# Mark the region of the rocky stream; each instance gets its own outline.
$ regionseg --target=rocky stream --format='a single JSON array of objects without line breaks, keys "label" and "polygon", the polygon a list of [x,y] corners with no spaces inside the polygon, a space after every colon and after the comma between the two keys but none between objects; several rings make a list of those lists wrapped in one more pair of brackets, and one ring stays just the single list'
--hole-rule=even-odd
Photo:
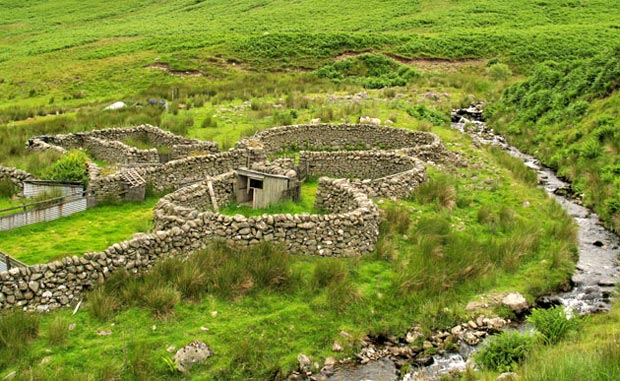
[{"label": "rocky stream", "polygon": [[[537,299],[537,307],[546,308],[563,304],[569,314],[584,314],[608,311],[611,306],[615,286],[620,279],[620,238],[603,227],[595,213],[581,205],[579,196],[574,194],[569,183],[561,179],[550,169],[545,167],[534,157],[523,153],[508,144],[502,136],[496,134],[484,123],[482,104],[452,111],[452,127],[471,136],[475,144],[486,144],[498,146],[537,172],[539,185],[573,217],[578,225],[579,257],[575,272],[572,277],[572,289],[562,293]],[[467,366],[469,357],[487,337],[504,329],[524,329],[522,324],[495,317],[478,316],[478,318],[456,326],[445,332],[438,332],[423,341],[421,347],[411,346],[415,342],[419,342],[422,334],[414,326],[405,337],[369,338],[369,343],[362,343],[362,349],[354,359],[339,361],[329,358],[320,371],[307,357],[299,355],[300,370],[288,379],[295,380],[356,381],[410,381],[435,380],[448,373],[461,371]],[[520,303],[525,302],[519,294],[500,295],[500,300],[490,301],[497,303],[513,303],[512,307],[517,313]],[[459,351],[447,352],[440,348],[433,356],[425,355],[425,349],[445,347],[448,342]]]}]

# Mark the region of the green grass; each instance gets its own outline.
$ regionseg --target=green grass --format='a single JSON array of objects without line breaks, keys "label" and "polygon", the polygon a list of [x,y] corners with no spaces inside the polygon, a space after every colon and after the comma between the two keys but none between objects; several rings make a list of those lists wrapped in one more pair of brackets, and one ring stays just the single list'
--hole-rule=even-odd
[{"label": "green grass", "polygon": [[[590,58],[619,43],[620,4],[599,0],[564,0],[503,2],[498,0],[332,1],[179,0],[166,2],[135,0],[105,5],[93,0],[28,1],[0,0],[0,163],[25,169],[39,177],[59,155],[27,152],[24,144],[31,136],[151,123],[179,134],[216,141],[226,150],[242,137],[272,126],[307,122],[319,116],[323,122],[354,122],[361,114],[395,121],[394,126],[435,132],[470,162],[470,167],[443,176],[430,169],[431,182],[409,200],[384,203],[385,218],[376,252],[360,260],[337,261],[293,256],[287,264],[296,278],[287,290],[256,289],[251,296],[237,295],[234,300],[211,289],[204,294],[190,269],[182,270],[175,286],[161,284],[130,307],[101,302],[101,320],[82,310],[75,317],[65,310],[42,316],[38,335],[17,358],[10,352],[0,353],[0,377],[18,369],[17,379],[128,379],[181,378],[170,373],[165,361],[168,345],[180,346],[198,337],[209,343],[217,353],[206,365],[192,369],[191,379],[276,379],[295,367],[297,353],[307,353],[319,361],[328,356],[351,356],[357,339],[368,333],[402,335],[411,324],[420,323],[427,331],[463,321],[463,304],[483,293],[520,289],[530,298],[565,285],[573,267],[575,228],[559,207],[533,188],[532,173],[504,155],[473,148],[470,141],[445,128],[449,109],[469,104],[472,98],[489,100],[493,127],[511,135],[513,140],[576,181],[575,185],[611,226],[617,226],[617,144],[612,140],[619,99],[611,79],[602,87],[588,87],[615,70],[615,56]],[[105,248],[149,227],[154,199],[142,204],[101,207],[62,220],[0,234],[1,249],[29,263]],[[617,379],[617,310],[587,327],[583,336],[562,341],[558,347],[539,349],[519,370],[528,379]],[[310,212],[312,205],[305,186],[301,204],[273,206],[267,210],[241,213]],[[145,105],[147,98],[169,99],[170,111]],[[122,110],[102,112],[104,106],[119,100],[135,105]],[[329,350],[334,340],[344,341],[345,353],[335,354]],[[50,331],[63,331],[67,321],[78,325],[65,336]],[[165,70],[196,70],[198,77]],[[557,61],[537,70],[534,64],[550,59]],[[337,334],[344,329],[354,337],[347,341]],[[98,336],[95,331],[112,329],[112,336]],[[496,105],[504,87],[514,84]],[[350,100],[364,90],[368,96]],[[168,310],[159,315],[154,306]]]},{"label": "green grass", "polygon": [[[65,0],[52,4],[43,1],[24,3],[14,0],[4,0],[0,26],[1,43],[0,66],[0,101],[8,113],[23,114],[5,106],[14,105],[54,112],[60,104],[70,107],[92,102],[110,102],[131,97],[155,83],[170,83],[175,79],[165,72],[147,65],[164,62],[174,70],[198,70],[208,76],[218,77],[242,68],[255,70],[316,69],[332,62],[333,58],[344,52],[375,50],[406,57],[466,58],[503,57],[526,68],[531,62],[549,59],[563,60],[588,56],[618,41],[616,30],[620,19],[618,5],[598,0],[588,2],[556,0],[543,3],[523,0],[509,4],[496,0],[451,2],[424,0],[412,3],[352,0],[337,4],[324,0],[309,3],[301,2],[243,0],[232,5],[224,0],[199,1],[179,0],[166,3],[136,0],[106,8],[94,0],[83,1]],[[192,82],[205,83],[203,78],[188,78]],[[37,14],[45,14],[40,18],[28,18]]]},{"label": "green grass", "polygon": [[61,258],[67,255],[80,255],[86,252],[103,250],[115,243],[131,238],[132,233],[144,232],[152,227],[152,209],[158,200],[153,198],[141,203],[126,203],[108,206],[100,206],[60,219],[51,222],[35,224],[0,233],[1,250],[28,264],[46,263],[51,260]]}]

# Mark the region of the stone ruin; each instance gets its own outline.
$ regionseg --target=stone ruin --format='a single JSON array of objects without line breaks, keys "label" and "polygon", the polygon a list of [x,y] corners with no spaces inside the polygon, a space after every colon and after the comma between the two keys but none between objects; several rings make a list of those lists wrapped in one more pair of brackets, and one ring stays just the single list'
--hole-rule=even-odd
[{"label": "stone ruin", "polygon": [[[18,306],[43,311],[75,303],[83,292],[97,283],[102,282],[113,272],[123,268],[135,274],[148,270],[162,257],[174,255],[187,255],[215,240],[246,246],[265,241],[283,244],[291,253],[339,257],[359,256],[373,251],[379,235],[380,213],[372,197],[401,198],[406,196],[427,179],[425,163],[442,161],[446,152],[439,138],[430,133],[370,125],[338,125],[320,124],[287,126],[269,129],[241,141],[231,150],[218,153],[216,143],[173,140],[177,143],[171,151],[180,156],[197,150],[201,153],[122,170],[105,177],[93,163],[89,167],[89,186],[98,200],[122,197],[128,186],[127,171],[133,171],[156,190],[169,192],[154,208],[154,230],[148,234],[138,233],[130,240],[115,244],[103,251],[68,257],[52,262],[0,272],[0,309]],[[220,214],[217,207],[238,200],[239,178],[250,171],[300,182],[307,177],[320,177],[314,206],[326,214],[279,214],[250,217]],[[122,129],[110,129],[87,133],[39,137],[29,140],[32,148],[64,150],[77,147],[82,142],[92,149],[92,144],[101,144],[104,136],[116,140],[128,135]],[[105,155],[109,152],[124,161],[145,164],[143,154],[134,154],[131,148],[124,149],[125,155],[114,151],[121,146],[111,141],[97,155]],[[268,160],[270,155],[291,150],[300,151],[298,164],[289,158]],[[149,131],[155,136],[171,136],[151,126],[139,126],[131,131]]]}]

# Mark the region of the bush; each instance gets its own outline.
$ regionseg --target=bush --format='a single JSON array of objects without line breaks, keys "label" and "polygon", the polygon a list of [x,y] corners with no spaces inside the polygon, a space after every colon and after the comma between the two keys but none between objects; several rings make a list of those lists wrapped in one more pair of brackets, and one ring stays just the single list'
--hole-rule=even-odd
[{"label": "bush", "polygon": [[403,65],[381,54],[363,54],[358,56],[344,59],[323,67],[315,72],[319,77],[328,78],[336,83],[347,81],[360,84],[367,88],[376,89],[395,86],[405,86],[410,80],[420,75],[411,68]]},{"label": "bush", "polygon": [[557,306],[550,309],[533,309],[530,316],[528,316],[527,321],[535,327],[538,332],[542,335],[545,344],[555,344],[561,340],[571,331],[577,329],[578,325],[578,321],[574,318],[568,318],[563,306]]},{"label": "bush", "polygon": [[3,177],[5,178],[0,179],[0,197],[4,197],[9,198],[14,196],[18,191],[17,187],[14,184],[8,177]]},{"label": "bush", "polygon": [[522,361],[523,361],[535,342],[535,336],[529,335],[524,335],[516,331],[506,331],[489,339],[482,349],[477,353],[473,355],[474,360],[482,368],[498,372],[507,372],[511,371]]},{"label": "bush", "polygon": [[446,126],[451,121],[447,113],[444,113],[437,110],[426,107],[424,104],[417,104],[419,105],[405,107],[405,111],[411,116],[419,120],[423,121],[427,121],[431,123],[435,126]]},{"label": "bush", "polygon": [[86,184],[88,179],[87,168],[86,164],[88,160],[87,156],[83,151],[73,150],[62,156],[59,160],[52,164],[50,168],[44,173],[44,178],[51,180],[62,181],[78,181]]},{"label": "bush", "polygon": [[508,66],[508,65],[501,63],[496,63],[487,68],[487,72],[490,78],[497,81],[502,81],[506,80],[512,76],[512,72]]}]

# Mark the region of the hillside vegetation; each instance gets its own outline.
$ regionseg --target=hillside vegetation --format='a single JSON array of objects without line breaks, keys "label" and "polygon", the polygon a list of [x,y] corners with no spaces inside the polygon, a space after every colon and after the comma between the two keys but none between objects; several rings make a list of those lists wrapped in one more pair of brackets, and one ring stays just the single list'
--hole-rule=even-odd
[{"label": "hillside vegetation", "polygon": [[[529,300],[568,287],[575,260],[576,234],[572,220],[536,186],[536,174],[500,150],[481,147],[449,128],[450,109],[485,99],[489,125],[573,181],[573,187],[610,225],[620,232],[620,2],[599,0],[359,0],[337,1],[315,0],[132,0],[103,2],[94,0],[0,0],[0,164],[22,168],[41,178],[52,172],[61,158],[57,153],[27,151],[25,143],[32,136],[150,123],[181,135],[217,141],[224,150],[240,139],[272,126],[306,123],[315,118],[328,123],[355,123],[360,116],[374,116],[392,126],[434,132],[466,163],[463,167],[447,164],[429,168],[430,181],[404,200],[380,202],[383,223],[375,252],[355,260],[303,257],[266,245],[245,252],[217,243],[184,262],[172,259],[158,264],[150,274],[138,278],[119,271],[109,283],[88,293],[76,316],[68,309],[40,315],[13,312],[0,314],[0,378],[14,373],[17,380],[150,380],[154,379],[281,380],[297,367],[297,354],[304,353],[321,363],[326,357],[353,357],[365,337],[403,336],[411,326],[419,325],[424,333],[451,327],[474,317],[463,307],[480,296],[510,291],[521,291]],[[144,203],[101,206],[62,220],[0,234],[0,248],[30,264],[99,249],[149,227],[154,197]],[[584,330],[553,346],[538,347],[516,371],[527,380],[577,379],[610,380],[618,373],[617,365],[605,372],[618,357],[618,305],[611,314],[584,323]],[[206,341],[216,354],[186,376],[169,368],[171,346],[178,348],[197,338]],[[266,211],[311,211],[315,182],[306,187],[300,205],[279,204]],[[2,208],[18,204],[11,189],[0,196]],[[495,379],[495,372],[464,374],[464,379]],[[105,112],[103,108],[116,100],[128,103],[126,108]],[[229,204],[226,213],[258,213]],[[169,109],[148,102],[151,98],[168,101]],[[344,346],[342,353],[331,350],[335,340]],[[574,364],[588,366],[591,372],[574,371]],[[501,307],[488,313],[510,314]],[[105,172],[115,167],[100,162]]]},{"label": "hillside vegetation", "polygon": [[219,76],[238,69],[254,70],[317,69],[341,53],[370,50],[384,51],[404,58],[427,57],[452,59],[506,57],[513,63],[525,68],[531,63],[551,59],[560,61],[590,56],[619,40],[620,3],[600,0],[505,1],[489,0],[347,1],[283,1],[244,0],[232,2],[225,0],[180,0],[176,1],[140,0],[106,3],[93,0],[30,1],[2,0],[0,4],[0,101],[4,106],[12,104],[45,106],[53,102],[77,105],[89,101],[126,96],[145,89],[153,82],[170,82],[173,78],[149,64],[165,63],[173,70],[196,70],[209,76]]},{"label": "hillside vegetation", "polygon": [[620,96],[620,46],[606,51],[591,58],[569,62],[551,61],[538,65],[529,78],[506,89],[501,100],[494,109],[493,125],[515,143],[537,156],[547,165],[558,170],[559,174],[569,179],[575,192],[583,194],[586,205],[593,207],[616,232],[620,233]]}]

